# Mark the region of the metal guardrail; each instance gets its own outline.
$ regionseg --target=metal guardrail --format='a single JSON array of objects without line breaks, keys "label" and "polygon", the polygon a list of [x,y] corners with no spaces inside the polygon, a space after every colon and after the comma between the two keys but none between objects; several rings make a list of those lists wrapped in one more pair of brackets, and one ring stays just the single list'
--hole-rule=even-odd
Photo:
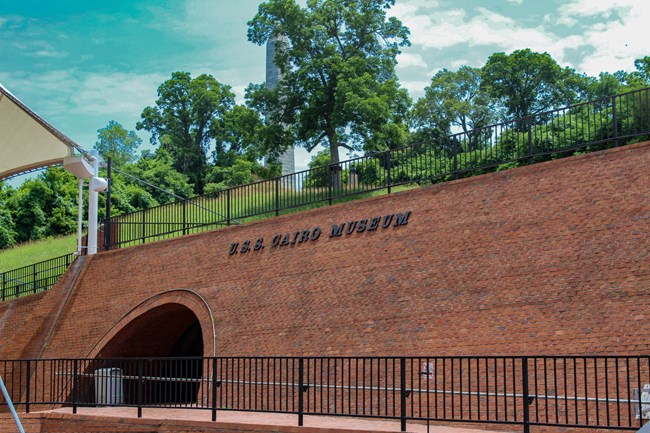
[{"label": "metal guardrail", "polygon": [[19,268],[0,273],[0,301],[17,298],[26,295],[46,291],[57,282],[60,277],[74,261],[77,258],[75,252]]},{"label": "metal guardrail", "polygon": [[4,398],[5,403],[8,407],[19,433],[25,433],[25,432],[19,417],[15,409],[6,387],[1,376],[0,377],[0,390]]},{"label": "metal guardrail", "polygon": [[433,357],[241,357],[17,360],[0,361],[0,370],[5,376],[11,400],[28,412],[35,407],[71,405],[73,413],[83,406],[123,406],[136,408],[140,417],[145,408],[172,408],[210,410],[215,421],[218,411],[252,411],[296,414],[300,426],[306,414],[399,420],[403,432],[408,421],[430,421],[521,425],[525,433],[533,426],[550,426],[586,429],[639,430],[650,415],[650,356],[589,356]]},{"label": "metal guardrail", "polygon": [[[625,144],[645,136],[650,140],[650,87],[636,91],[571,106],[442,138],[434,141],[415,144],[271,179],[226,189],[222,191],[106,219],[104,226],[104,246],[106,250],[199,232],[232,224],[250,218],[278,215],[283,211],[333,203],[339,200],[386,189],[389,194],[395,186],[432,182],[438,182],[495,170],[508,163],[537,163],[579,150],[592,151]],[[74,253],[0,274],[0,301],[49,289],[72,261]]]},{"label": "metal guardrail", "polygon": [[650,88],[640,90],[563,108],[444,137],[436,140],[371,154],[334,164],[227,189],[222,191],[106,219],[105,244],[106,249],[123,247],[220,227],[241,220],[267,215],[278,215],[283,211],[315,205],[332,204],[338,200],[383,189],[389,192],[396,186],[426,182],[438,182],[495,170],[507,163],[536,163],[579,150],[592,151],[625,144],[631,140],[647,134],[650,140]]}]

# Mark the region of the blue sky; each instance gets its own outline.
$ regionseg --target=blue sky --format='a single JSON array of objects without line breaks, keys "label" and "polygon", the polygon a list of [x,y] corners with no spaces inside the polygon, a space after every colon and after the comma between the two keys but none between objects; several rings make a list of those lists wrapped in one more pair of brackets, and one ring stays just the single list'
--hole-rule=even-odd
[{"label": "blue sky", "polygon": [[[210,73],[223,83],[231,85],[241,102],[245,85],[264,81],[264,48],[253,45],[246,38],[247,22],[257,11],[259,0],[150,0],[138,1],[116,0],[1,0],[0,5],[0,82],[39,114],[88,150],[95,144],[98,130],[112,120],[120,122],[128,129],[134,129],[143,107],[154,104],[157,88],[173,71],[184,70],[193,74]],[[420,96],[433,75],[442,68],[455,69],[462,65],[482,66],[491,53],[526,48],[549,53],[562,65],[593,75],[601,71],[633,70],[634,59],[650,54],[647,42],[649,36],[650,2],[642,0],[397,0],[390,14],[398,17],[410,28],[412,45],[399,56],[398,76],[415,100]],[[297,164],[301,169],[308,161],[308,154],[299,151]],[[138,132],[147,142],[146,134]]]}]

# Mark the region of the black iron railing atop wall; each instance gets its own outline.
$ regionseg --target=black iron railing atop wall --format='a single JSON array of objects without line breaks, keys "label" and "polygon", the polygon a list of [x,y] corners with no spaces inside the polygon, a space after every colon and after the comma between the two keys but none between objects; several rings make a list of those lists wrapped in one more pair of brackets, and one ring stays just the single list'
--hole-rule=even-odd
[{"label": "black iron railing atop wall", "polygon": [[123,359],[65,359],[0,361],[0,369],[15,406],[26,411],[61,405],[71,407],[75,414],[78,407],[97,406],[125,406],[137,408],[138,416],[147,408],[173,408],[210,410],[215,421],[218,411],[252,411],[296,414],[300,426],[305,415],[344,416],[399,420],[403,432],[407,422],[424,421],[503,424],[521,425],[526,433],[533,426],[638,430],[650,415],[650,402],[644,397],[650,390],[650,356],[570,356],[464,357],[234,357]]},{"label": "black iron railing atop wall", "polygon": [[47,290],[56,282],[65,271],[74,261],[76,257],[76,253],[71,253],[65,255],[50,259],[12,270],[0,273],[0,300],[3,301]]},{"label": "black iron railing atop wall", "polygon": [[264,216],[277,215],[284,211],[313,207],[380,190],[391,192],[392,188],[403,185],[443,181],[504,168],[513,163],[535,163],[566,155],[578,150],[593,151],[641,140],[643,136],[650,136],[650,88],[576,105],[437,139],[432,141],[363,156],[327,166],[320,167],[250,184],[229,188],[219,192],[106,219],[105,244],[107,249],[132,245],[201,231]]},{"label": "black iron railing atop wall", "polygon": [[[272,179],[226,189],[219,192],[109,218],[104,223],[104,247],[108,250],[203,231],[249,220],[336,202],[382,190],[389,192],[402,185],[439,182],[510,167],[509,164],[536,163],[581,151],[588,152],[650,139],[650,88],[601,99],[457,134],[431,141],[369,155]],[[72,254],[0,273],[0,300],[49,289],[71,262]]]}]

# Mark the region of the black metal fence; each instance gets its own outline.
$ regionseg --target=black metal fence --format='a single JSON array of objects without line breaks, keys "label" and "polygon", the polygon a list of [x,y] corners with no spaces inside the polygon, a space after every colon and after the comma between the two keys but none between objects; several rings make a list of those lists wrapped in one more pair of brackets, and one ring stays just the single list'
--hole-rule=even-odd
[{"label": "black metal fence", "polygon": [[0,361],[0,370],[15,405],[27,411],[60,405],[71,406],[74,412],[82,406],[127,406],[136,408],[140,417],[145,408],[177,408],[210,410],[215,421],[218,411],[252,411],[296,414],[301,426],[305,415],[344,416],[400,420],[403,432],[408,421],[430,421],[521,425],[527,432],[531,426],[552,426],[628,430],[638,430],[650,415],[650,382],[650,356],[566,356],[552,357],[530,356],[526,357],[241,357],[118,359],[67,359]]},{"label": "black metal fence", "polygon": [[[576,151],[594,151],[650,138],[650,88],[640,90],[568,107],[445,137],[440,139],[369,155],[272,179],[226,189],[222,191],[106,219],[103,229],[105,249],[124,247],[203,231],[266,216],[278,215],[282,212],[321,206],[382,190],[390,193],[395,186],[443,181],[506,168],[514,164],[529,164],[569,155]],[[48,289],[66,269],[73,256],[68,255],[1,273],[2,300]]]},{"label": "black metal fence", "polygon": [[577,150],[592,151],[625,144],[633,140],[650,139],[650,88],[579,104],[430,141],[361,157],[272,179],[226,189],[219,192],[110,218],[106,220],[105,243],[107,248],[122,247],[205,230],[263,216],[276,215],[283,211],[329,204],[350,197],[384,189],[389,192],[396,186],[426,182],[440,182],[465,176],[506,168],[510,164],[535,163],[569,154]]},{"label": "black metal fence", "polygon": [[0,300],[3,301],[47,290],[53,285],[74,261],[76,257],[76,253],[71,253],[65,255],[12,270],[0,273]]}]

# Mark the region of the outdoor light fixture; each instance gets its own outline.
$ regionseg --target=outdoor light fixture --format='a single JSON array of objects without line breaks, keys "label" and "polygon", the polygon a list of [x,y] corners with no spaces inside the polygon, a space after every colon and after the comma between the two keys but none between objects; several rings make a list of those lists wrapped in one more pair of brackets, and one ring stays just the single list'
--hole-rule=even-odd
[{"label": "outdoor light fixture", "polygon": [[91,255],[97,253],[97,216],[98,212],[97,205],[98,199],[97,194],[107,189],[108,183],[106,179],[98,177],[99,173],[99,156],[97,151],[93,150],[87,158],[91,159],[91,164],[86,160],[86,156],[73,156],[64,158],[64,168],[76,176],[78,180],[79,191],[78,226],[78,245],[77,254],[81,254],[82,223],[81,219],[82,215],[82,192],[84,180],[89,178],[88,219],[88,231],[87,254]]},{"label": "outdoor light fixture", "polygon": [[79,179],[85,179],[89,178],[93,176],[93,169],[91,165],[82,157],[76,156],[70,156],[65,158],[64,159],[63,164],[65,169],[75,175]]}]

